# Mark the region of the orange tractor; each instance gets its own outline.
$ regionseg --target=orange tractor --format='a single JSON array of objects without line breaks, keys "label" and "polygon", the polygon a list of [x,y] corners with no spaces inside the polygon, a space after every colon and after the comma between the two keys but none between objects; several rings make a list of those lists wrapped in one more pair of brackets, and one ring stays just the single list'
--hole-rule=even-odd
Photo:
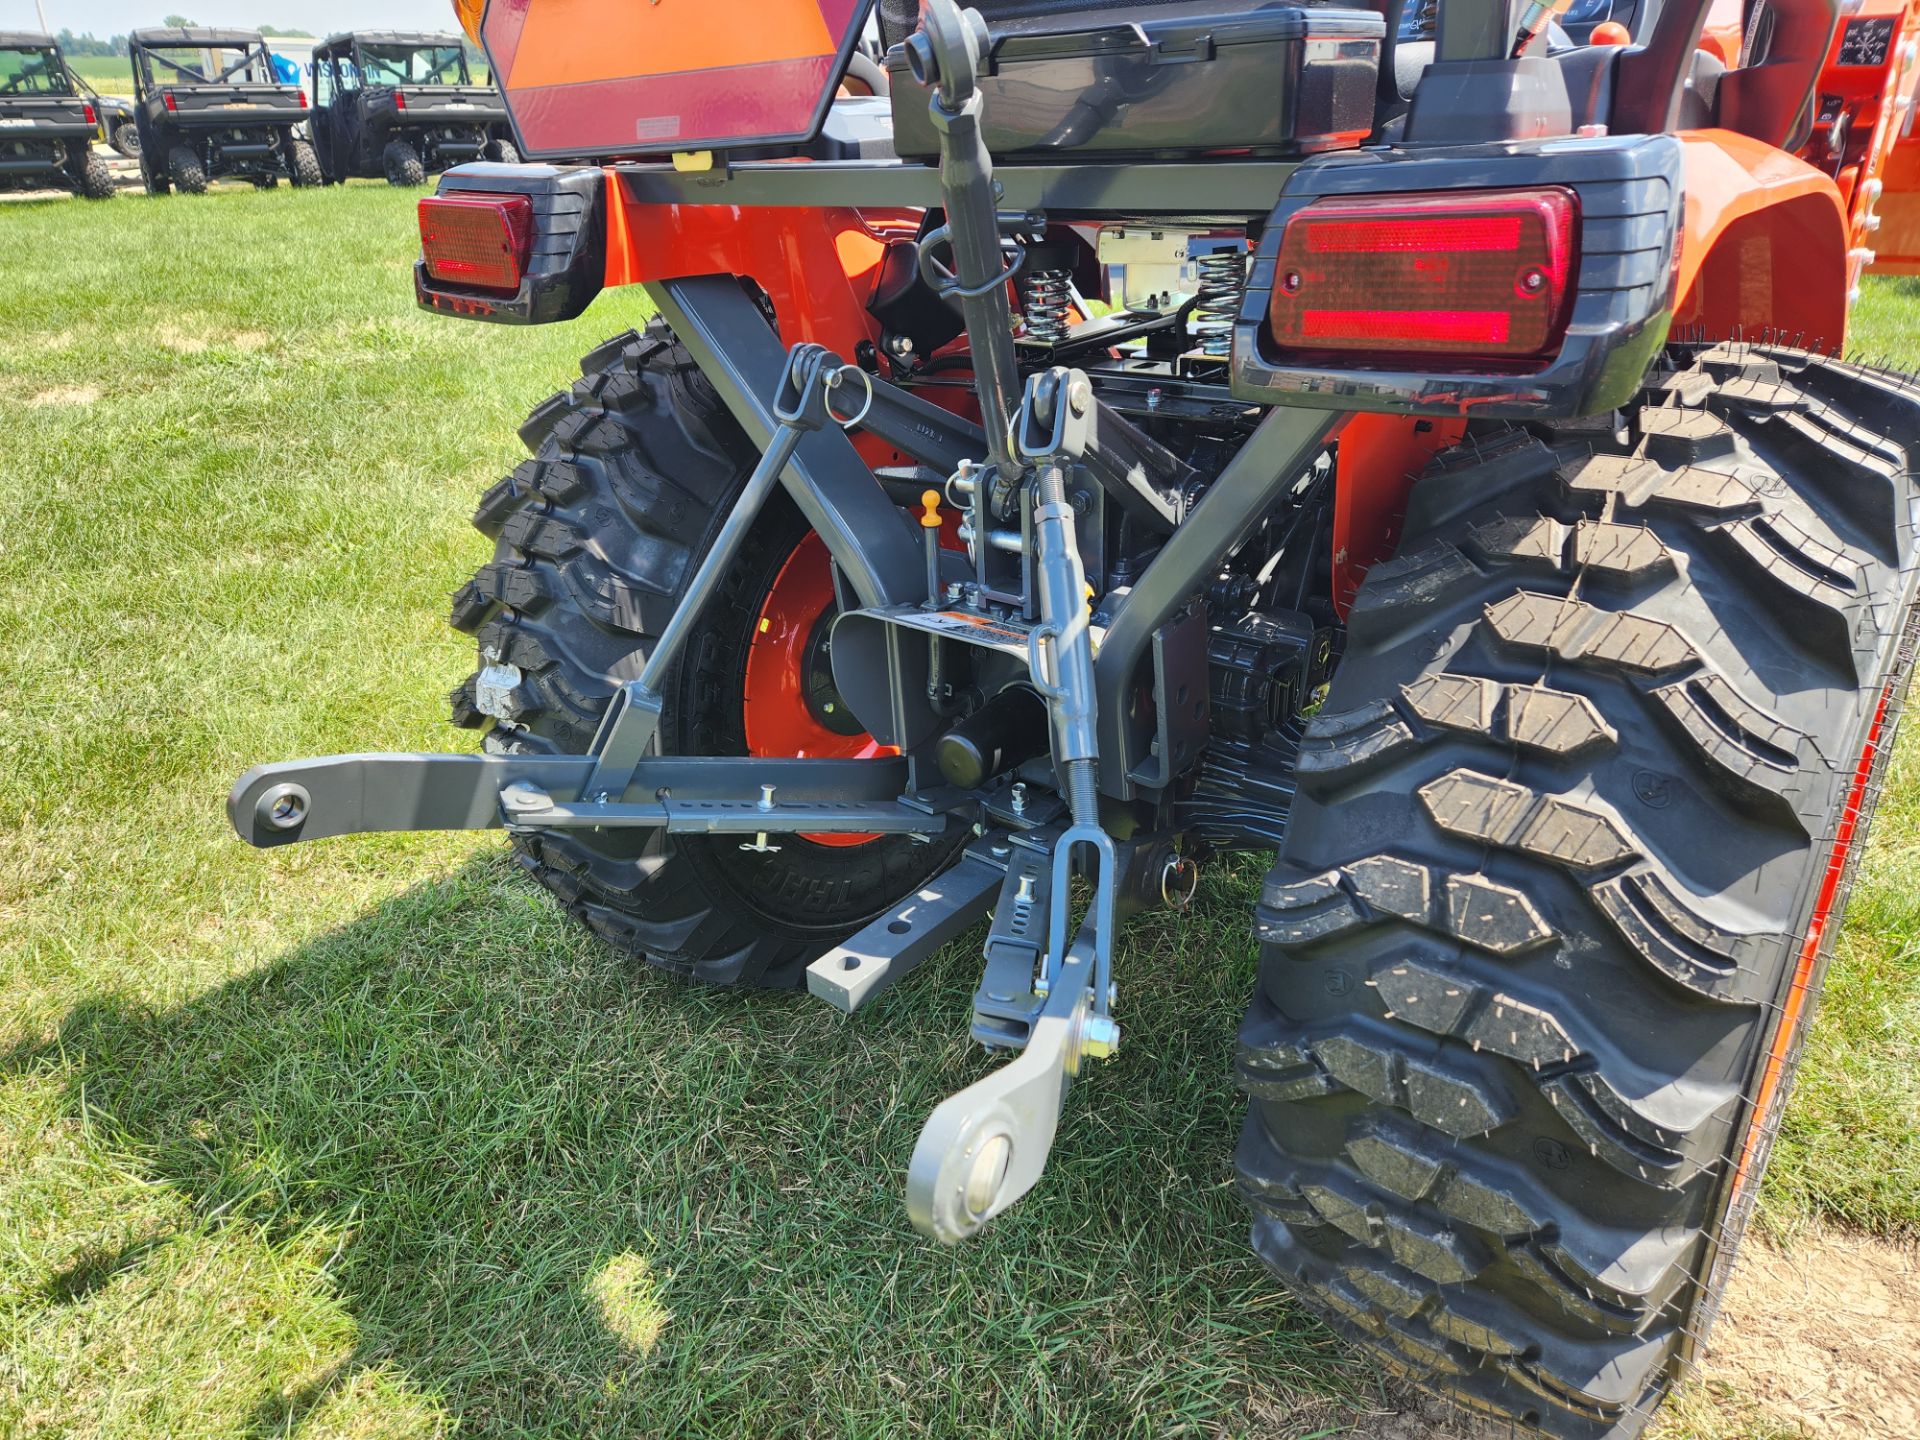
[{"label": "orange tractor", "polygon": [[[969,1032],[1008,1061],[933,1111],[905,1169],[907,1212],[925,1235],[958,1243],[1039,1184],[1072,1082],[1122,1047],[1113,940],[1130,913],[1187,903],[1210,854],[1273,852],[1251,925],[1262,963],[1231,1069],[1250,1101],[1234,1168],[1274,1274],[1392,1368],[1532,1433],[1634,1436],[1698,1350],[1756,1192],[1874,801],[1913,661],[1920,387],[1840,357],[1861,268],[1920,264],[1910,192],[1916,12],[1884,0],[1388,0],[1384,7],[1190,0],[1133,3],[767,0],[739,27],[690,0],[461,0],[462,22],[487,51],[528,163],[458,166],[419,207],[418,303],[450,317],[524,325],[578,316],[605,287],[643,286],[658,318],[605,344],[520,429],[532,456],[482,496],[475,519],[496,549],[452,604],[479,664],[453,697],[454,722],[484,732],[477,755],[349,755],[257,767],[228,800],[235,829],[258,846],[389,829],[504,827],[527,874],[605,941],[691,982],[806,989],[849,1013],[990,915]],[[1156,1005],[1150,962],[1126,986],[1131,1004]]]}]

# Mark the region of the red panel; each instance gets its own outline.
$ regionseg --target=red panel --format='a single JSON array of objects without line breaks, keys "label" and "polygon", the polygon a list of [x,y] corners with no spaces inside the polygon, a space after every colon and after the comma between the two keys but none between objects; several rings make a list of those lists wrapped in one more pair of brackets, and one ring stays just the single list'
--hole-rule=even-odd
[{"label": "red panel", "polygon": [[871,0],[757,0],[756,12],[743,30],[708,0],[492,0],[480,25],[485,44],[527,154],[537,157],[721,148],[804,140],[815,131],[834,92],[842,62]]}]

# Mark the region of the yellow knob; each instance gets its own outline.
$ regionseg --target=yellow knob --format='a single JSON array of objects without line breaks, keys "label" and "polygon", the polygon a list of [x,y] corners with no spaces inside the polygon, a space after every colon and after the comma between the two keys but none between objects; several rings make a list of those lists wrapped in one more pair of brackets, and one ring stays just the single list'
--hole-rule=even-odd
[{"label": "yellow knob", "polygon": [[939,509],[941,497],[939,492],[931,488],[923,492],[921,499],[924,513],[920,516],[920,523],[924,528],[937,529],[942,523]]}]

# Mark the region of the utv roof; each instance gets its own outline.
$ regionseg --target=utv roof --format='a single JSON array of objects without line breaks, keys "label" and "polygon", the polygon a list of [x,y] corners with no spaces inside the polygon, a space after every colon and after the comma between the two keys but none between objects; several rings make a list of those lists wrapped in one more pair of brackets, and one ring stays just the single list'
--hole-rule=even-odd
[{"label": "utv roof", "polygon": [[379,30],[357,30],[330,35],[315,48],[316,52],[328,50],[345,43],[354,42],[389,45],[458,45],[464,43],[463,37],[454,33],[410,32]]},{"label": "utv roof", "polygon": [[48,48],[56,45],[56,39],[53,35],[35,32],[17,31],[0,31],[0,48],[28,47],[37,48]]},{"label": "utv roof", "polygon": [[154,47],[223,45],[242,46],[263,44],[261,33],[253,30],[197,27],[158,27],[131,31],[128,39],[135,44]]}]

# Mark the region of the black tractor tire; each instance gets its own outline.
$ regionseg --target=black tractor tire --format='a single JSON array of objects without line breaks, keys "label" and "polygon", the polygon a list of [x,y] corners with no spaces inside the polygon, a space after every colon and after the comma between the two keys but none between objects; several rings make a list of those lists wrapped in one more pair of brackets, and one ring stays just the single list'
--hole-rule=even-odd
[{"label": "black tractor tire", "polygon": [[175,145],[168,153],[167,167],[173,185],[183,194],[204,194],[208,187],[208,178],[197,154],[187,145]]},{"label": "black tractor tire", "polygon": [[89,151],[83,161],[75,180],[76,193],[83,198],[96,200],[113,198],[117,190],[111,173],[103,158]]},{"label": "black tractor tire", "polygon": [[319,188],[326,182],[316,154],[310,142],[295,138],[288,141],[288,162],[289,174],[292,185],[298,188]]},{"label": "black tractor tire", "polygon": [[509,140],[502,138],[489,141],[484,149],[484,157],[490,161],[507,164],[520,164],[520,155],[515,145]]},{"label": "black tractor tire", "polygon": [[1238,1079],[1252,1101],[1236,1159],[1258,1250],[1282,1279],[1394,1371],[1527,1432],[1589,1440],[1635,1436],[1701,1345],[1755,1196],[1859,848],[1912,660],[1920,387],[1870,370],[1767,345],[1671,349],[1618,429],[1489,432],[1439,457],[1413,489],[1397,557],[1372,569],[1354,603],[1344,659],[1301,744],[1298,804],[1257,910],[1261,981],[1239,1041]]},{"label": "black tractor tire", "polygon": [[[452,624],[478,639],[481,668],[451,696],[456,725],[486,727],[490,751],[583,753],[618,682],[635,675],[759,457],[685,348],[658,322],[605,343],[581,361],[582,380],[536,407],[520,432],[534,456],[486,492],[474,522],[496,545],[494,556],[453,598]],[[737,837],[626,830],[556,830],[513,838],[518,862],[599,937],[675,976],[720,984],[786,989],[803,983],[805,965],[895,903],[951,860],[965,834],[923,845],[894,836],[851,847],[822,846],[798,835],[775,836],[776,853],[744,852]],[[743,684],[747,648],[773,581],[808,531],[797,509],[777,490],[702,616],[702,624],[665,688],[661,740],[665,754],[745,755]]]},{"label": "black tractor tire", "polygon": [[111,148],[126,158],[138,158],[140,154],[140,144],[137,126],[132,121],[125,121],[114,127],[111,133],[110,142]]},{"label": "black tractor tire", "polygon": [[401,188],[416,188],[425,184],[427,177],[425,166],[419,153],[411,144],[403,141],[391,141],[385,147],[383,153],[383,170],[389,185]]}]

